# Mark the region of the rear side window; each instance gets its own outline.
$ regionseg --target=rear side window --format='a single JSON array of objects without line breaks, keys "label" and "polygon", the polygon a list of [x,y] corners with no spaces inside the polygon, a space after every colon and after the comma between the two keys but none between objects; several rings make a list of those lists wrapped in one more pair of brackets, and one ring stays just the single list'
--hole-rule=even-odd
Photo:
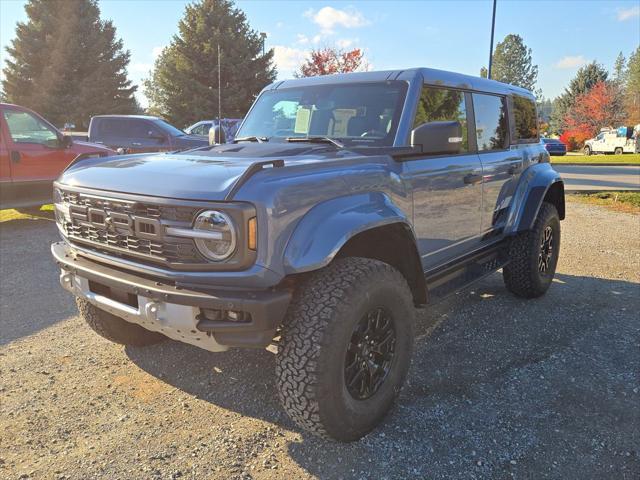
[{"label": "rear side window", "polygon": [[414,122],[413,129],[425,123],[448,121],[456,121],[460,123],[462,130],[463,141],[462,141],[460,153],[468,152],[468,134],[465,98],[464,92],[445,88],[438,88],[424,85],[418,105]]},{"label": "rear side window", "polygon": [[517,95],[513,95],[514,127],[514,140],[518,143],[533,143],[538,141],[538,126],[535,102],[531,99]]},{"label": "rear side window", "polygon": [[508,148],[509,143],[506,100],[504,97],[473,93],[473,103],[475,116],[477,144],[479,151],[502,150]]}]

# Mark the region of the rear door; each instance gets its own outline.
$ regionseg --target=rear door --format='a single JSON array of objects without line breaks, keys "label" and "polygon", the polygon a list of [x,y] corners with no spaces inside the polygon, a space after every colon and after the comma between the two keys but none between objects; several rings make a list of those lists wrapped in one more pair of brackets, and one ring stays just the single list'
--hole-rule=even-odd
[{"label": "rear door", "polygon": [[517,147],[512,149],[510,145],[510,136],[507,97],[503,96],[473,92],[472,96],[475,125],[475,135],[478,153],[482,166],[483,197],[482,202],[482,224],[481,231],[484,238],[492,237],[496,233],[500,232],[504,225],[509,206],[518,180],[523,167],[523,158],[522,153]]},{"label": "rear door", "polygon": [[427,155],[406,161],[405,166],[405,175],[412,187],[414,210],[414,226],[424,271],[429,270],[457,257],[480,243],[482,192],[482,169],[473,138],[469,138],[468,121],[471,95],[460,90],[424,85],[420,99],[413,127],[414,128],[424,123],[446,121],[458,121],[462,125],[463,139],[459,153],[455,155]]}]

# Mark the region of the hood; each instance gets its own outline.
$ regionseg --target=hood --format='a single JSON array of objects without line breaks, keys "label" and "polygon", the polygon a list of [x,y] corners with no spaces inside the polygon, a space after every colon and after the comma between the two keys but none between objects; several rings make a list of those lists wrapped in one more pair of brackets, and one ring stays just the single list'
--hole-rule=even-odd
[{"label": "hood", "polygon": [[182,135],[173,139],[173,145],[179,148],[192,148],[209,145],[208,137],[203,136],[199,135]]},{"label": "hood", "polygon": [[323,162],[357,156],[348,150],[338,150],[330,146],[302,144],[227,144],[216,147],[211,150],[174,153],[141,154],[87,159],[74,164],[59,177],[59,183],[73,187],[81,187],[105,191],[184,199],[217,201],[225,199],[238,179],[254,162],[283,159],[286,166]]},{"label": "hood", "polygon": [[74,150],[78,154],[86,153],[99,152],[115,153],[115,151],[103,145],[88,142],[84,141],[74,140],[70,148]]}]

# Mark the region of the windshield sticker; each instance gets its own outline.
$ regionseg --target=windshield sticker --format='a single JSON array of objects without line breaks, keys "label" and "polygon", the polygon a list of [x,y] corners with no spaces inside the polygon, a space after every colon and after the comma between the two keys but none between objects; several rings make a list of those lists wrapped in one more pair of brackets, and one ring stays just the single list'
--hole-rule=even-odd
[{"label": "windshield sticker", "polygon": [[299,106],[296,115],[296,119],[294,129],[294,133],[308,134],[311,113],[311,109],[307,107]]}]

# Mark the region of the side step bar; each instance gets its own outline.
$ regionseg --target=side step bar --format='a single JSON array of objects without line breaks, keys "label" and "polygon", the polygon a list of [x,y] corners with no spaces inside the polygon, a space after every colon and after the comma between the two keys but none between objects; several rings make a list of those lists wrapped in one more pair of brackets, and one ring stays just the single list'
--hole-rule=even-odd
[{"label": "side step bar", "polygon": [[425,275],[429,298],[429,303],[435,303],[445,298],[449,295],[470,285],[501,268],[508,262],[507,248],[509,239],[504,239],[497,242],[431,271],[425,272]]}]

